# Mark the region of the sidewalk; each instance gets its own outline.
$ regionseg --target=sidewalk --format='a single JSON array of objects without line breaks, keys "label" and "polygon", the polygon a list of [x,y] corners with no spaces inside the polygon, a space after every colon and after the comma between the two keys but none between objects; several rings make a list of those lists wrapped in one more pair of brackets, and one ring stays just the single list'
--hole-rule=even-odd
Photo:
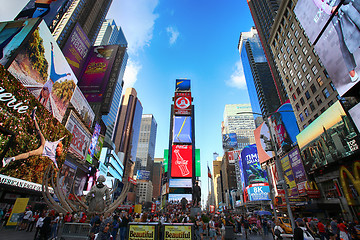
[{"label": "sidewalk", "polygon": [[15,228],[5,228],[4,226],[4,228],[0,230],[0,239],[7,240],[30,240],[34,239],[35,234],[35,230],[31,231],[33,232],[19,231],[15,231]]}]

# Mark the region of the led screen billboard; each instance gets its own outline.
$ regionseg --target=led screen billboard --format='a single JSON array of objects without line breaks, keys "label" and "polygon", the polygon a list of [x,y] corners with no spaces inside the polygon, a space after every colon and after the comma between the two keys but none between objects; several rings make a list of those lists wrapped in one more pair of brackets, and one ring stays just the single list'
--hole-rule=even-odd
[{"label": "led screen billboard", "polygon": [[90,163],[92,163],[92,159],[94,155],[96,147],[100,133],[101,129],[100,125],[97,122],[94,129],[94,130],[89,147],[87,153],[86,160]]},{"label": "led screen billboard", "polygon": [[360,103],[359,103],[353,107],[349,110],[349,113],[354,123],[358,130],[359,133],[360,129]]},{"label": "led screen billboard", "polygon": [[74,191],[75,195],[80,196],[84,195],[83,192],[85,188],[88,179],[87,175],[88,174],[79,168],[77,168],[76,174],[74,179],[73,186]]},{"label": "led screen billboard", "polygon": [[83,94],[78,86],[76,86],[72,97],[70,102],[73,106],[82,119],[89,128],[91,128],[94,120],[95,118],[95,114],[94,112],[85,98]]},{"label": "led screen billboard", "polygon": [[192,146],[190,145],[173,145],[172,148],[171,170],[171,177],[192,177]]},{"label": "led screen billboard", "polygon": [[289,160],[289,156],[287,155],[285,155],[281,160],[281,164],[283,171],[285,181],[289,186],[289,195],[292,196],[298,196],[297,185],[294,176],[292,168]]},{"label": "led screen billboard", "polygon": [[273,151],[266,151],[266,147],[265,138],[268,140],[270,140],[270,135],[268,126],[267,126],[264,121],[259,127],[254,130],[254,135],[258,153],[260,163],[262,163],[268,160],[273,157],[274,157]]},{"label": "led screen billboard", "polygon": [[15,59],[8,68],[9,72],[17,78],[54,116],[58,120],[61,122],[72,96],[77,82],[76,78],[57,44],[53,38],[48,28],[44,22],[41,22],[21,49]]},{"label": "led screen billboard", "polygon": [[191,113],[191,92],[175,92],[174,107],[174,114],[177,115],[190,115]]},{"label": "led screen billboard", "polygon": [[192,201],[192,194],[169,194],[168,197],[168,201],[180,201],[184,196],[188,201],[188,202]]},{"label": "led screen billboard", "polygon": [[186,179],[169,179],[169,187],[172,188],[192,188],[192,179],[190,178]]},{"label": "led screen billboard", "polygon": [[71,162],[66,160],[62,166],[59,176],[59,185],[63,192],[67,195],[72,192],[72,187],[74,180],[76,172],[77,166],[72,163]]},{"label": "led screen billboard", "polygon": [[190,79],[176,79],[176,82],[175,91],[189,91],[191,90],[191,86],[190,83],[191,85]]},{"label": "led screen billboard", "polygon": [[300,153],[297,147],[291,151],[288,154],[295,181],[296,182],[299,194],[301,194],[305,193],[305,190],[302,186],[306,183],[307,179],[306,173],[303,165]]},{"label": "led screen billboard", "polygon": [[74,28],[62,50],[64,55],[75,75],[78,79],[80,79],[84,64],[89,51],[91,45],[90,41],[85,33],[78,23],[77,22]]},{"label": "led screen billboard", "polygon": [[200,153],[200,149],[195,149],[195,176],[197,177],[201,177],[201,168]]},{"label": "led screen billboard", "polygon": [[88,148],[90,143],[91,137],[92,136],[89,130],[86,129],[86,128],[78,118],[73,111],[71,111],[68,118],[67,122],[65,126],[71,133],[73,137],[71,143],[69,147],[69,152],[75,155],[77,159],[81,160],[85,160]]},{"label": "led screen billboard", "polygon": [[[0,157],[15,157],[15,159],[7,159],[7,165],[0,168],[0,174],[6,175],[24,180],[42,184],[43,172],[48,165],[54,163],[54,166],[61,167],[65,159],[66,153],[71,141],[71,133],[43,107],[29,91],[7,71],[0,65],[0,93],[1,97],[0,104],[0,120],[1,124],[0,133]],[[8,144],[11,140],[11,136],[14,136],[13,140],[9,146]],[[43,150],[46,145],[48,150]],[[28,152],[27,156],[21,155]],[[40,132],[44,138],[41,137]]]},{"label": "led screen billboard", "polygon": [[250,185],[247,189],[248,197],[249,197],[249,201],[262,201],[271,200],[270,195],[269,197],[270,191],[270,189],[268,184],[266,183],[260,183],[258,184],[254,184]]},{"label": "led screen billboard", "polygon": [[164,164],[163,162],[164,166],[163,164],[164,168],[164,172],[167,172],[168,170],[168,163],[169,155],[169,151],[168,149],[164,149]]},{"label": "led screen billboard", "polygon": [[99,46],[91,47],[86,61],[84,66],[84,70],[78,85],[84,94],[88,102],[102,102],[104,94],[107,88],[113,64],[115,60],[119,46],[115,45],[110,45],[106,46]]},{"label": "led screen billboard", "polygon": [[222,135],[222,139],[223,149],[228,150],[232,149],[237,148],[238,144],[237,143],[237,138],[236,133],[232,133],[228,134],[224,134]]},{"label": "led screen billboard", "polygon": [[[295,13],[306,33],[312,43],[318,39],[314,47],[338,92],[342,96],[350,89],[359,82],[358,76],[359,72],[360,54],[359,48],[360,42],[360,12],[359,1],[344,1],[341,6],[339,0],[330,1],[312,0],[299,0],[294,10]],[[322,31],[326,23],[332,16],[330,24]],[[334,11],[338,5],[340,6],[337,12]]]},{"label": "led screen billboard", "polygon": [[345,157],[353,154],[358,148],[357,135],[354,128],[355,128],[346,114],[339,100],[337,101],[306,128],[297,136],[298,143],[306,172],[309,172]]},{"label": "led screen billboard", "polygon": [[149,181],[150,179],[150,171],[142,170],[137,170],[136,177],[137,180],[145,180]]},{"label": "led screen billboard", "polygon": [[232,151],[228,151],[227,153],[228,155],[228,160],[230,164],[232,164],[239,161],[241,152],[241,150],[236,150]]},{"label": "led screen billboard", "polygon": [[24,40],[28,38],[29,34],[33,32],[34,27],[38,25],[38,19],[29,19],[31,20],[26,20],[7,22],[0,22],[0,43],[1,47],[0,58],[0,64],[7,68],[13,60],[17,54],[20,49],[20,46],[23,44]]},{"label": "led screen billboard", "polygon": [[192,127],[192,118],[189,116],[186,117],[182,116],[176,116],[174,117],[173,126],[173,143],[191,143],[192,141],[192,130],[191,125]]}]

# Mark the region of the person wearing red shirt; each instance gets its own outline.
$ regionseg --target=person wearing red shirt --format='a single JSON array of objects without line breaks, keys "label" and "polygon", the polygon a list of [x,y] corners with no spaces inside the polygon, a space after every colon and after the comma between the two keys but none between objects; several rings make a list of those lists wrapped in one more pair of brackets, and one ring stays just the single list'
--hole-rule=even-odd
[{"label": "person wearing red shirt", "polygon": [[324,240],[325,238],[328,239],[328,237],[326,233],[325,226],[319,219],[319,222],[317,223],[317,227],[319,231],[320,237],[321,240]]},{"label": "person wearing red shirt", "polygon": [[347,233],[347,228],[343,221],[341,220],[337,221],[339,222],[337,226],[337,227],[339,230],[340,239],[345,240],[349,240]]}]

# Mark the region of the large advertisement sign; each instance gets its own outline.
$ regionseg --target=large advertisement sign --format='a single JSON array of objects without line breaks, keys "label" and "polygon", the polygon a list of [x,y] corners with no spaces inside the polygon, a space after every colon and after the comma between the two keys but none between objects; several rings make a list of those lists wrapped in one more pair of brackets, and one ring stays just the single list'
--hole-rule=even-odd
[{"label": "large advertisement sign", "polygon": [[29,198],[17,198],[14,205],[10,215],[6,224],[8,226],[15,226],[18,224],[20,216],[21,213],[25,212],[27,205],[29,201]]},{"label": "large advertisement sign", "polygon": [[[10,74],[0,66],[0,121],[1,125],[0,132],[0,155],[6,157],[3,162],[7,164],[0,169],[0,174],[6,175],[32,182],[38,183],[42,183],[44,169],[49,165],[53,163],[55,167],[61,167],[65,159],[66,154],[71,138],[70,132],[45,109],[25,87]],[[11,132],[15,138],[7,151],[3,152],[10,139],[7,132]],[[40,134],[45,138],[43,139]],[[29,154],[23,155],[25,153]]]},{"label": "large advertisement sign", "polygon": [[297,186],[291,166],[288,155],[287,155],[281,159],[281,165],[283,170],[284,176],[286,182],[289,186],[290,188],[289,195],[292,196],[298,196]]},{"label": "large advertisement sign", "polygon": [[15,19],[17,19],[42,18],[46,22],[47,26],[52,26],[54,21],[58,21],[61,17],[57,16],[63,12],[63,9],[62,9],[68,0],[52,0],[44,1],[34,0],[30,0],[26,6],[23,9],[16,17]]},{"label": "large advertisement sign", "polygon": [[142,170],[137,170],[136,177],[137,180],[145,180],[149,181],[150,179],[150,171]]},{"label": "large advertisement sign", "polygon": [[298,149],[299,148],[296,148],[293,150],[288,154],[295,181],[297,184],[297,186],[299,194],[301,194],[305,193],[305,188],[301,187],[305,184],[302,184],[307,181],[307,177],[306,174],[302,161],[300,153]]},{"label": "large advertisement sign", "polygon": [[357,135],[354,129],[355,128],[346,114],[340,102],[338,100],[297,136],[298,142],[301,152],[301,154],[306,172],[312,171],[320,167],[336,161],[339,159],[352,155],[359,147],[357,141]]},{"label": "large advertisement sign", "polygon": [[172,224],[170,225],[164,225],[164,240],[182,239],[183,240],[191,240],[192,238],[192,225],[188,224],[182,224],[176,225]]},{"label": "large advertisement sign", "polygon": [[181,116],[176,116],[174,117],[173,126],[173,143],[191,143],[192,141],[192,135],[191,120],[192,120],[190,116],[185,117]]},{"label": "large advertisement sign", "polygon": [[[359,71],[360,53],[359,49],[360,39],[360,4],[358,0],[352,1],[344,1],[342,5],[339,5],[340,0],[327,1],[315,0],[299,0],[294,10],[295,13],[306,33],[312,43],[318,38],[314,48],[321,59],[333,82],[338,92],[341,96],[359,82]],[[322,31],[326,23],[332,17],[330,24]],[[339,4],[338,11],[334,12]]]},{"label": "large advertisement sign", "polygon": [[148,225],[137,225],[129,224],[129,232],[128,237],[129,235],[129,240],[155,240],[156,232],[156,226],[147,224]]},{"label": "large advertisement sign", "polygon": [[359,103],[353,107],[349,110],[349,113],[354,123],[358,130],[359,133],[360,129],[360,103]]},{"label": "large advertisement sign", "polygon": [[175,92],[174,110],[174,114],[177,115],[190,115],[191,113],[191,92]]},{"label": "large advertisement sign", "polygon": [[228,150],[232,148],[232,149],[237,148],[238,144],[237,143],[237,138],[236,133],[232,133],[228,134],[224,134],[222,135],[222,139],[223,149],[224,149]]},{"label": "large advertisement sign", "polygon": [[53,38],[48,28],[44,22],[41,22],[36,30],[32,34],[29,39],[24,45],[8,69],[38,100],[41,103],[53,114],[55,118],[61,121],[71,99],[77,82],[76,78],[63,55],[62,52]]},{"label": "large advertisement sign", "polygon": [[228,160],[230,164],[232,164],[236,162],[240,159],[241,150],[236,150],[232,151],[228,151],[227,153],[228,155]]},{"label": "large advertisement sign", "polygon": [[63,165],[59,177],[60,175],[59,181],[60,187],[65,194],[68,194],[72,192],[72,187],[74,180],[77,167],[77,166],[70,162],[66,160]]},{"label": "large advertisement sign", "polygon": [[169,179],[169,187],[172,188],[192,188],[192,179],[190,178],[188,179]]},{"label": "large advertisement sign", "polygon": [[63,48],[63,53],[71,68],[76,76],[76,77],[80,79],[84,64],[91,45],[90,41],[85,33],[78,23],[77,22],[72,32]]},{"label": "large advertisement sign", "polygon": [[17,21],[7,22],[0,22],[0,43],[1,47],[0,60],[0,64],[7,68],[14,59],[20,49],[20,47],[24,41],[34,29],[37,24],[39,19],[32,19],[28,20]]},{"label": "large advertisement sign", "polygon": [[89,52],[83,73],[81,79],[78,84],[85,96],[88,102],[102,102],[104,93],[105,93],[109,80],[112,67],[116,57],[119,46],[115,45],[109,45],[107,46],[100,46],[92,47]]},{"label": "large advertisement sign", "polygon": [[172,148],[171,172],[171,177],[192,177],[192,146],[190,145],[173,145]]},{"label": "large advertisement sign", "polygon": [[93,134],[91,140],[88,150],[87,154],[86,159],[89,163],[92,163],[92,158],[94,155],[96,147],[98,140],[100,134],[101,128],[100,124],[96,123]]},{"label": "large advertisement sign", "polygon": [[265,138],[268,140],[270,140],[270,135],[268,126],[267,126],[264,121],[259,127],[254,130],[254,135],[258,153],[260,163],[262,163],[268,160],[273,157],[274,157],[274,155],[272,151],[266,151],[266,147]]},{"label": "large advertisement sign", "polygon": [[76,174],[74,180],[73,187],[75,195],[80,196],[84,195],[83,193],[83,189],[84,191],[88,179],[87,175],[88,174],[79,168],[77,168]]},{"label": "large advertisement sign", "polygon": [[268,183],[259,183],[257,184],[252,184],[247,188],[247,192],[249,197],[249,201],[258,201],[271,200],[270,195],[270,189]]},{"label": "large advertisement sign", "polygon": [[95,118],[95,114],[94,112],[85,98],[83,94],[78,86],[76,86],[72,97],[70,102],[81,117],[85,123],[89,128],[91,127]]},{"label": "large advertisement sign", "polygon": [[200,149],[195,149],[195,176],[197,177],[201,177],[201,163],[200,158],[201,160],[200,155]]},{"label": "large advertisement sign", "polygon": [[176,93],[178,91],[190,91],[191,89],[191,84],[190,79],[176,79],[176,85],[175,89]]},{"label": "large advertisement sign", "polygon": [[269,119],[270,126],[272,129],[272,133],[275,134],[275,141],[279,150],[279,154],[282,152],[286,152],[290,150],[293,143],[296,143],[296,137],[299,133],[299,128],[298,128],[296,120],[291,104],[288,102],[278,108],[278,109]]},{"label": "large advertisement sign", "polygon": [[65,126],[71,133],[73,136],[71,143],[69,147],[69,152],[74,154],[79,160],[85,160],[88,148],[90,143],[91,137],[92,136],[89,130],[86,129],[86,128],[77,117],[73,111],[71,111],[69,115],[69,117]]},{"label": "large advertisement sign", "polygon": [[188,201],[188,202],[192,201],[192,194],[169,194],[168,197],[168,201],[175,201],[173,202],[180,201],[184,196]]}]

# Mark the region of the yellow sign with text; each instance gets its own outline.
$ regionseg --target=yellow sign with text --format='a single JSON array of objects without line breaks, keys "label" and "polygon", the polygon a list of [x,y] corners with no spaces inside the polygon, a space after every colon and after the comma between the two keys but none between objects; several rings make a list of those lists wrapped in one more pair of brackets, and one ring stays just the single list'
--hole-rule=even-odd
[{"label": "yellow sign with text", "polygon": [[16,226],[17,224],[19,215],[24,212],[28,203],[29,199],[30,198],[17,198],[11,213],[7,223],[6,225],[9,226]]},{"label": "yellow sign with text", "polygon": [[154,231],[156,230],[154,225],[129,225],[129,240],[154,240],[156,232]]},{"label": "yellow sign with text", "polygon": [[185,240],[191,240],[192,235],[191,232],[192,230],[191,225],[165,225],[164,232],[164,240],[180,240],[178,239]]},{"label": "yellow sign with text", "polygon": [[136,204],[134,210],[135,213],[141,213],[142,211],[142,205],[140,204]]}]

